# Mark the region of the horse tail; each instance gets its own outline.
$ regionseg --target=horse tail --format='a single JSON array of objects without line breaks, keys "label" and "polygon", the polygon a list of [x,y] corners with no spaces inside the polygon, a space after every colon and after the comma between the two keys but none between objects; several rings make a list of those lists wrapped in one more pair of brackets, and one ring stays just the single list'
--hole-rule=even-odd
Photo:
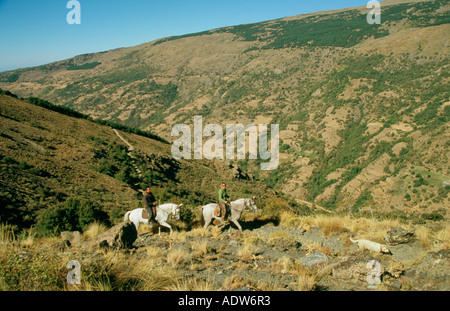
[{"label": "horse tail", "polygon": [[201,225],[204,226],[205,224],[204,211],[204,207],[202,207],[201,214]]},{"label": "horse tail", "polygon": [[124,216],[124,220],[125,222],[129,220],[129,214],[132,212],[130,211],[126,212],[126,214]]}]

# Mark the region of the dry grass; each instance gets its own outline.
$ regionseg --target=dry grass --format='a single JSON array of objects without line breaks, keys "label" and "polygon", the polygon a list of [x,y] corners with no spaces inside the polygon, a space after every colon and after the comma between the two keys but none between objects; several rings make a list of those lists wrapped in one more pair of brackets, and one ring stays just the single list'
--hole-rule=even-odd
[{"label": "dry grass", "polygon": [[318,215],[314,220],[314,224],[318,227],[322,228],[322,234],[324,237],[328,237],[335,233],[340,233],[348,231],[346,227],[346,225],[349,221],[349,217],[347,216],[342,217],[336,216],[322,215]]},{"label": "dry grass", "polygon": [[173,231],[171,235],[170,234],[169,239],[171,243],[178,242],[182,242],[186,241],[187,237],[187,235],[186,231]]},{"label": "dry grass", "polygon": [[282,211],[279,216],[280,224],[288,227],[291,226],[299,226],[302,222],[302,217],[299,216],[290,211]]},{"label": "dry grass", "polygon": [[208,246],[208,241],[206,240],[197,240],[199,241],[194,241],[190,242],[190,246],[192,251],[193,251],[192,257],[196,258],[198,257],[202,257],[209,253],[210,252],[210,248]]},{"label": "dry grass", "polygon": [[145,245],[144,250],[146,254],[149,258],[157,258],[161,256],[162,254],[161,248],[160,247],[152,246],[146,246]]},{"label": "dry grass", "polygon": [[317,275],[307,273],[309,274],[302,274],[298,275],[297,285],[297,289],[300,291],[312,291],[316,288],[317,284]]},{"label": "dry grass", "polygon": [[16,242],[16,236],[15,238],[14,232],[11,226],[7,224],[1,223],[0,226],[0,243],[6,247],[6,246],[14,244],[15,240]]},{"label": "dry grass", "polygon": [[351,226],[351,221],[350,217],[346,216],[334,216],[319,214],[319,215],[304,217],[300,218],[300,225],[303,229],[308,230],[313,226],[317,227],[322,228],[322,234],[324,237],[328,237],[336,233],[341,233],[349,231],[349,227]]},{"label": "dry grass", "polygon": [[16,243],[16,238],[13,231],[12,227],[7,224],[0,223],[0,263],[4,262],[4,261],[8,260],[9,256],[14,252]]},{"label": "dry grass", "polygon": [[222,286],[224,288],[230,290],[234,290],[242,287],[246,285],[246,283],[243,277],[239,275],[233,275],[231,276],[226,278],[223,283]]},{"label": "dry grass", "polygon": [[436,239],[437,239],[444,242],[448,243],[450,240],[450,226],[446,225],[443,229],[439,230],[435,235]]},{"label": "dry grass", "polygon": [[297,276],[297,281],[295,285],[298,291],[311,291],[315,289],[317,285],[319,279],[319,275],[315,271],[311,270],[302,264],[298,261],[286,256],[284,256],[276,261],[275,263],[270,264],[269,268],[272,272],[276,272],[284,274],[289,273]]},{"label": "dry grass", "polygon": [[222,290],[235,290],[246,286],[252,289],[259,291],[281,291],[286,289],[281,286],[270,281],[261,280],[253,281],[249,279],[246,279],[240,275],[233,274],[232,276],[227,277],[224,281],[222,285]]},{"label": "dry grass", "polygon": [[300,226],[308,231],[312,225],[323,229],[322,233],[324,237],[328,237],[336,233],[338,234],[346,232],[365,234],[368,233],[377,235],[377,232],[384,233],[397,227],[404,227],[406,226],[396,219],[386,219],[382,220],[361,218],[357,219],[354,219],[347,215],[340,216],[338,215],[331,215],[319,214],[319,215],[300,217]]},{"label": "dry grass", "polygon": [[263,239],[260,237],[255,235],[251,235],[246,237],[243,239],[243,244],[255,245],[259,244],[263,242]]},{"label": "dry grass", "polygon": [[417,229],[416,228],[415,234],[416,238],[420,241],[423,247],[427,249],[430,248],[430,233],[429,229],[423,226],[422,226]]},{"label": "dry grass", "polygon": [[222,229],[216,226],[212,227],[211,228],[211,232],[212,238],[216,239],[220,239],[220,238],[222,235]]},{"label": "dry grass", "polygon": [[31,228],[23,232],[23,236],[24,235],[19,241],[20,241],[20,246],[26,248],[30,248],[34,245],[36,241],[36,236],[34,232],[33,234],[33,229],[31,226]]},{"label": "dry grass", "polygon": [[255,255],[256,255],[258,249],[253,245],[249,244],[246,244],[238,249],[237,254],[240,258],[240,259],[244,261],[248,261],[253,260]]},{"label": "dry grass", "polygon": [[189,235],[193,237],[211,237],[212,235],[210,230],[209,229],[209,228],[198,227],[193,229],[189,232]]},{"label": "dry grass", "polygon": [[368,225],[368,223],[364,220],[366,219],[362,219],[360,220],[355,220],[350,223],[347,227],[351,233],[358,233],[367,231]]},{"label": "dry grass", "polygon": [[218,289],[214,282],[208,279],[209,280],[203,280],[195,278],[184,278],[182,279],[177,281],[176,284],[169,286],[168,289],[170,291],[217,291]]},{"label": "dry grass", "polygon": [[90,224],[83,233],[83,238],[87,240],[90,240],[94,238],[107,230],[107,227],[103,224],[96,222],[94,222]]},{"label": "dry grass", "polygon": [[274,246],[285,248],[294,247],[298,244],[297,240],[292,237],[291,237],[289,233],[285,231],[280,231],[270,234],[268,241],[268,244],[270,244]]},{"label": "dry grass", "polygon": [[71,285],[68,290],[93,291],[101,291],[124,290],[128,291],[135,290],[151,291],[166,290],[178,281],[177,271],[169,267],[161,265],[160,262],[149,259],[138,259],[119,252],[111,251],[106,252],[101,260],[97,260],[86,266],[82,264],[82,281],[80,285]]},{"label": "dry grass", "polygon": [[166,262],[172,265],[172,267],[176,267],[188,261],[190,254],[188,253],[184,250],[180,248],[175,248],[168,252],[166,259],[168,261]]}]

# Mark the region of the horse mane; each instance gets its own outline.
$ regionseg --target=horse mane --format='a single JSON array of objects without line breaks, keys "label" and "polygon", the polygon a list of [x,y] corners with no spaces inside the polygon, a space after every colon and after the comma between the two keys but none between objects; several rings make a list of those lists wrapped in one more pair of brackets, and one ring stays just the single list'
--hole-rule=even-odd
[{"label": "horse mane", "polygon": [[238,199],[232,202],[244,201],[248,199],[242,198],[240,199]]}]

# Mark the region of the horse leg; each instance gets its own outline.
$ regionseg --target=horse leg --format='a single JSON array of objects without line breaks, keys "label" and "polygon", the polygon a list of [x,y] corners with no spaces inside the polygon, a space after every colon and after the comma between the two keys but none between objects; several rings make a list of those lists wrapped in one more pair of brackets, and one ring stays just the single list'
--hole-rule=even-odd
[{"label": "horse leg", "polygon": [[242,232],[242,228],[237,219],[232,218],[231,221],[236,225],[238,229]]},{"label": "horse leg", "polygon": [[170,232],[171,235],[172,233],[172,229],[171,225],[167,224],[169,223],[163,222],[162,222],[159,227],[159,235],[162,235],[160,234],[161,230],[161,226],[163,226],[169,228]]},{"label": "horse leg", "polygon": [[133,223],[135,227],[137,232],[138,232],[140,224],[138,223],[140,222],[133,222]]},{"label": "horse leg", "polygon": [[165,226],[169,228],[169,232],[171,232],[168,234],[172,235],[172,230],[173,232],[171,225],[170,225],[166,223],[165,222]]},{"label": "horse leg", "polygon": [[210,223],[212,219],[211,217],[205,217],[204,213],[203,215],[205,223],[204,225],[204,229],[206,229]]}]

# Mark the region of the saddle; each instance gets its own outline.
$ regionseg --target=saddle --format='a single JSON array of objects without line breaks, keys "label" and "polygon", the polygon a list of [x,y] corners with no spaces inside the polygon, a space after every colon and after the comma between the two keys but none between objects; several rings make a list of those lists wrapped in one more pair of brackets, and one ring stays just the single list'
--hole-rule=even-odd
[{"label": "saddle", "polygon": [[142,218],[145,219],[149,219],[150,217],[150,216],[146,209],[144,208],[142,211]]},{"label": "saddle", "polygon": [[226,215],[227,207],[226,209],[226,204],[220,201],[214,210],[214,216],[219,217],[224,217]]},{"label": "saddle", "polygon": [[[143,219],[150,219],[150,216],[147,210],[144,208],[142,211],[142,215],[141,215]],[[156,207],[155,209],[155,213],[154,217],[156,217]]]}]

